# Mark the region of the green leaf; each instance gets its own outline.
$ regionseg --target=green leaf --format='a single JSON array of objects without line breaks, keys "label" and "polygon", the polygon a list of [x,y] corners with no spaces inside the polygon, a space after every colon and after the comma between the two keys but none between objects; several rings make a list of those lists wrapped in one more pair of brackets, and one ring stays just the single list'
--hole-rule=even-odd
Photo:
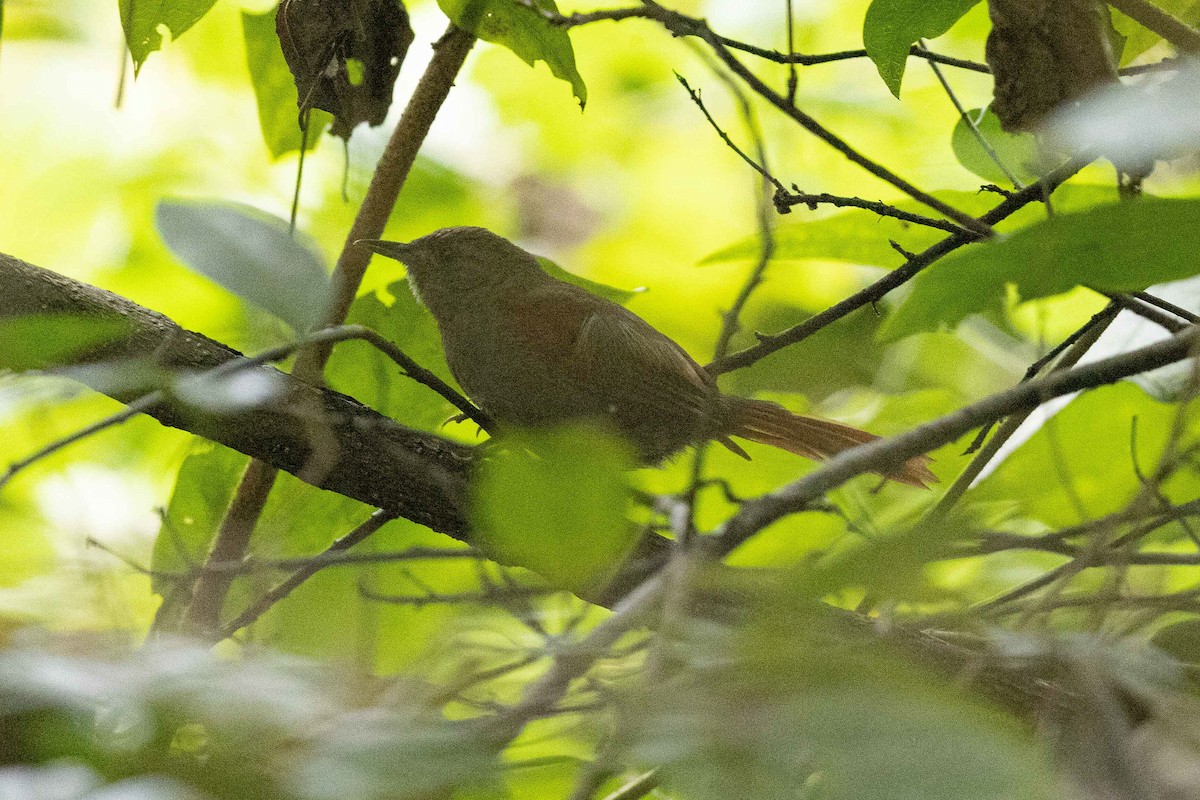
[{"label": "green leaf", "polygon": [[[1143,53],[1162,41],[1162,37],[1113,8],[1112,13],[1112,23],[1117,33],[1124,37],[1124,47],[1119,53],[1121,66],[1127,65]],[[1158,8],[1177,18],[1186,25],[1194,26],[1200,23],[1200,2],[1196,0],[1152,0],[1152,4]]]},{"label": "green leaf", "polygon": [[67,314],[50,314],[0,319],[0,368],[19,372],[76,363],[98,347],[126,335],[130,330],[128,323],[121,319]]},{"label": "green leaf", "polygon": [[[261,130],[268,148],[274,158],[300,149],[303,137],[299,122],[296,85],[280,48],[275,26],[275,10],[260,14],[243,12],[242,19],[247,63],[256,99]],[[312,149],[319,142],[321,133],[332,122],[332,115],[325,111],[312,109],[309,119],[308,149]]]},{"label": "green leaf", "polygon": [[240,297],[275,315],[299,332],[307,331],[321,320],[329,298],[329,281],[322,254],[304,236],[290,234],[287,222],[250,206],[224,202],[171,200],[159,202],[156,215],[157,228],[165,243],[191,269],[213,280]]},{"label": "green leaf", "polygon": [[217,0],[119,0],[120,17],[127,44],[135,66],[135,76],[150,53],[162,47],[162,34],[159,26],[167,27],[173,39],[177,39],[203,17],[214,5]]},{"label": "green leaf", "polygon": [[[506,47],[532,67],[538,60],[545,61],[555,76],[569,83],[582,108],[586,104],[587,92],[584,82],[576,67],[574,52],[568,33],[565,29],[553,25],[536,11],[512,0],[438,0],[439,7],[458,26],[475,34],[478,38]],[[534,0],[535,5],[543,11],[558,12],[555,0]]]},{"label": "green leaf", "polygon": [[848,631],[787,596],[792,583],[774,585],[759,577],[761,600],[773,616],[748,632],[692,627],[692,635],[671,650],[683,665],[666,691],[642,692],[626,699],[626,736],[634,760],[658,765],[667,795],[700,800],[739,798],[820,798],[824,800],[1031,800],[1051,796],[1051,772],[1044,756],[1025,733],[999,713],[971,701],[946,682],[885,652],[879,643],[846,635]]},{"label": "green leaf", "polygon": [[1200,619],[1192,618],[1166,626],[1155,633],[1151,640],[1152,644],[1173,656],[1182,662],[1195,665],[1200,663]]},{"label": "green leaf", "polygon": [[[1132,382],[1124,381],[1080,394],[1051,417],[1040,415],[1042,426],[971,491],[967,498],[979,502],[1018,504],[1022,515],[1037,520],[1040,526],[1058,528],[1123,510],[1142,488],[1134,458],[1143,472],[1152,472],[1172,434],[1172,424],[1179,412],[1178,406],[1156,401]],[[1200,496],[1200,474],[1182,469],[1164,489],[1173,502],[1182,502]],[[1159,541],[1184,540],[1183,530],[1165,528],[1158,533]]]},{"label": "green leaf", "polygon": [[645,291],[644,287],[632,290],[626,290],[589,280],[569,272],[550,259],[538,255],[537,259],[543,270],[553,277],[572,284],[618,304],[624,304],[641,292]]},{"label": "green leaf", "polygon": [[1002,298],[1008,285],[1014,285],[1022,301],[1058,295],[1082,284],[1100,291],[1123,292],[1141,290],[1153,284],[1182,279],[1200,273],[1200,263],[1196,262],[1193,232],[1200,226],[1200,201],[1148,198],[1141,201],[1102,206],[1071,214],[1061,214],[998,239],[971,246],[960,254],[935,263],[913,279],[911,293],[880,330],[884,341],[955,324]]},{"label": "green leaf", "polygon": [[473,488],[472,515],[475,527],[482,532],[489,552],[501,563],[518,563],[536,572],[554,584],[575,592],[598,587],[612,574],[636,539],[625,515],[631,492],[623,472],[635,463],[629,444],[593,427],[566,427],[547,430],[510,432],[496,442],[481,465]]},{"label": "green leaf", "polygon": [[[882,217],[866,209],[853,209],[817,219],[806,218],[801,214],[797,219],[779,225],[775,232],[775,250],[772,261],[821,259],[848,262],[863,265],[891,267],[904,260],[889,243],[890,238],[911,251],[918,252],[948,236],[947,232],[888,217]],[[700,260],[701,265],[736,260],[757,259],[762,251],[759,235],[751,235]],[[982,213],[996,204],[996,199],[976,192],[946,192],[937,192],[938,198],[969,213]],[[928,208],[913,200],[905,200],[892,204],[901,210],[929,216]]]},{"label": "green leaf", "polygon": [[151,589],[164,597],[164,604],[172,601],[171,595],[180,584],[172,575],[184,573],[204,560],[221,520],[232,499],[239,478],[249,460],[244,454],[197,437],[194,445],[180,467],[172,494],[153,548],[151,563]]},{"label": "green leaf", "polygon": [[[1010,134],[1001,129],[1000,121],[990,109],[972,109],[967,112],[979,132],[1000,161],[1011,173],[1024,182],[1037,181],[1039,156],[1037,143],[1031,134]],[[960,164],[978,176],[997,184],[1012,184],[1011,180],[988,153],[965,120],[961,116],[952,133],[951,144],[954,153]]]},{"label": "green leaf", "polygon": [[863,31],[864,46],[889,90],[898,98],[910,48],[920,38],[935,38],[945,33],[972,8],[978,4],[979,0],[873,0],[866,13]]}]

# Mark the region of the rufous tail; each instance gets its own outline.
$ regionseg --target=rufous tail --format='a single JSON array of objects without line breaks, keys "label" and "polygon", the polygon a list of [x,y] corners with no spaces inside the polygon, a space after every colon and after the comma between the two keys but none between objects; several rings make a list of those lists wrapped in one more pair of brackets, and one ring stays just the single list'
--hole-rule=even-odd
[{"label": "rufous tail", "polygon": [[[732,421],[728,434],[764,444],[774,446],[801,456],[817,460],[824,460],[853,447],[877,440],[878,436],[847,425],[822,419],[796,415],[774,402],[736,398],[731,405]],[[900,468],[884,474],[887,479],[922,488],[938,480],[928,467],[930,456],[922,455],[909,460]],[[734,452],[749,459],[745,452],[726,437],[719,441]]]}]

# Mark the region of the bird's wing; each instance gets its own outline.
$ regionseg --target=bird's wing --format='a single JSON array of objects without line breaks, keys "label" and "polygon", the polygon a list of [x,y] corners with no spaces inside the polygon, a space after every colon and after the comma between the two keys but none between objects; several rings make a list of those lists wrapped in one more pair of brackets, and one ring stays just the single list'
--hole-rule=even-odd
[{"label": "bird's wing", "polygon": [[676,415],[691,410],[698,414],[706,413],[716,390],[712,378],[676,343],[627,309],[567,284],[557,283],[545,290],[526,295],[519,313],[527,347],[539,358],[564,364],[604,405],[628,405],[634,397],[638,404],[648,406],[668,415]]}]

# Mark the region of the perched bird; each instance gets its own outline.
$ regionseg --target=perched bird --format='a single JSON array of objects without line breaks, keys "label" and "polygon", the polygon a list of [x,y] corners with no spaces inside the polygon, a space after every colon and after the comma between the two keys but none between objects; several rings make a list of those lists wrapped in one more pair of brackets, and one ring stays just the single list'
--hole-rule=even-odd
[{"label": "perched bird", "polygon": [[[677,343],[622,306],[545,273],[533,254],[478,226],[444,228],[407,243],[363,239],[358,244],[405,264],[413,291],[436,319],[450,370],[471,399],[500,425],[537,426],[583,418],[607,418],[632,441],[644,463],[655,464],[691,445],[714,439],[742,457],[750,458],[731,436],[761,442],[816,460],[877,439],[873,434],[836,422],[793,414],[776,403],[721,394],[714,378]],[[885,477],[919,487],[936,480],[923,456],[912,459]]]}]

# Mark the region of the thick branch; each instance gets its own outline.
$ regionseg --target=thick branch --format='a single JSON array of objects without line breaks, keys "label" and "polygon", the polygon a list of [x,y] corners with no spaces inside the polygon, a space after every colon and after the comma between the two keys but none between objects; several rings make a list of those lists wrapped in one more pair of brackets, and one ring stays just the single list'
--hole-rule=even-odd
[{"label": "thick branch", "polygon": [[[160,404],[148,414],[168,426],[192,432],[295,474],[301,471],[313,446],[304,432],[309,421],[305,409],[322,408],[340,448],[334,467],[314,485],[389,510],[456,538],[463,538],[467,527],[460,510],[460,497],[470,456],[469,449],[432,435],[410,429],[338,392],[316,388],[266,366],[258,369],[282,388],[279,400],[267,406],[220,416],[190,412],[172,404]],[[0,254],[0,319],[35,314],[71,314],[102,319],[121,319],[130,331],[129,335],[91,355],[109,361],[148,359],[175,370],[204,371],[241,356],[237,352],[202,335],[183,329],[166,317],[109,292]],[[137,394],[103,385],[103,375],[94,387],[121,402],[130,402]]]}]

